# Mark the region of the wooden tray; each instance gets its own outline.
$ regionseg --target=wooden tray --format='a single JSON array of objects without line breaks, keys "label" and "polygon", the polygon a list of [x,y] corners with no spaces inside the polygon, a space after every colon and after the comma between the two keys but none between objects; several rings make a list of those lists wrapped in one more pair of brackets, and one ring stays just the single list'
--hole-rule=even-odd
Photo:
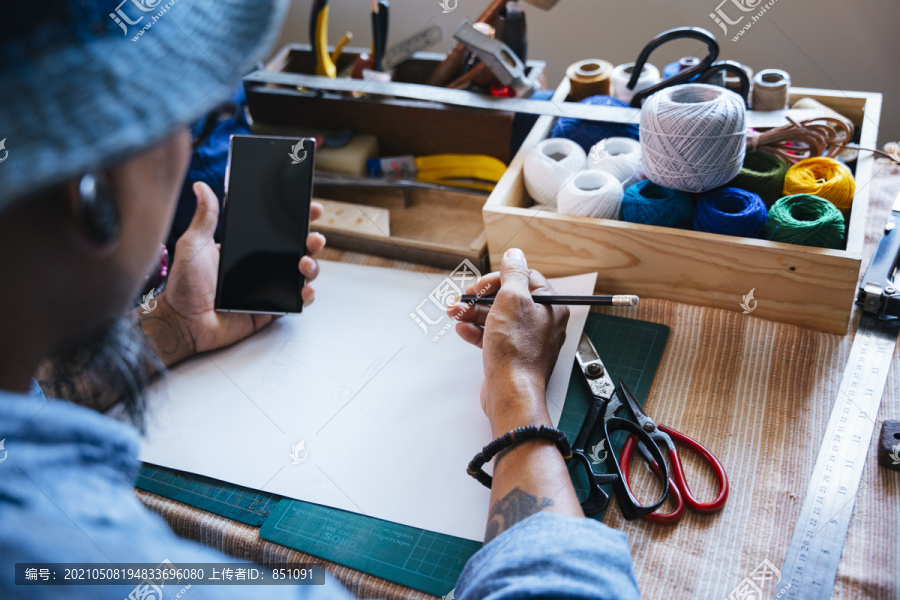
[{"label": "wooden tray", "polygon": [[[847,244],[842,251],[616,221],[563,215],[535,208],[524,187],[523,166],[525,155],[549,134],[555,118],[541,117],[483,208],[491,262],[496,266],[505,250],[514,246],[524,250],[530,266],[551,277],[598,271],[597,293],[642,295],[743,312],[741,301],[753,288],[757,306],[751,315],[833,333],[846,334],[860,269],[874,158],[871,153],[861,152],[855,168],[857,188],[848,225]],[[791,88],[791,102],[810,96],[851,119],[861,131],[861,147],[875,149],[882,99],[882,94]],[[553,96],[558,102],[568,97],[569,82],[565,79]]]},{"label": "wooden tray", "polygon": [[[417,155],[458,153],[490,155],[508,164],[512,157],[511,149],[514,113],[457,107],[426,101],[374,96],[351,98],[339,94],[302,91],[303,76],[314,73],[313,56],[309,44],[290,44],[282,49],[266,66],[265,71],[296,74],[296,86],[291,86],[245,82],[250,112],[255,122],[296,127],[314,127],[326,130],[352,129],[357,133],[371,134],[377,136],[382,156],[409,154]],[[445,58],[443,54],[422,52],[396,67],[393,80],[399,83],[424,83],[430,73]],[[544,61],[528,61],[529,77],[543,85],[546,80]],[[346,49],[337,62],[338,71],[351,64],[363,49]]]},{"label": "wooden tray", "polygon": [[[248,103],[254,126],[274,134],[280,129],[313,128],[323,130],[351,129],[355,132],[377,136],[381,156],[461,153],[490,155],[508,164],[512,157],[514,113],[450,106],[429,101],[369,95],[358,99],[335,93],[310,91],[304,87],[304,77],[314,72],[313,55],[309,44],[291,44],[284,47],[265,67],[265,71],[292,75],[290,86],[245,79]],[[379,188],[360,188],[318,184],[313,191],[316,197],[390,209],[389,235],[373,233],[372,226],[366,232],[319,223],[313,227],[327,234],[329,246],[454,270],[465,258],[482,271],[489,267],[482,213],[487,195],[440,189],[390,190]],[[418,53],[394,70],[393,80],[400,83],[423,83],[446,55],[435,53]],[[529,76],[539,83],[545,83],[545,62],[528,60]],[[350,65],[363,49],[347,48],[336,65],[339,71]]]},{"label": "wooden tray", "polygon": [[[389,232],[366,233],[314,223],[312,228],[326,235],[329,247],[359,252],[451,270],[455,269],[466,258],[483,273],[489,272],[486,237],[481,211],[488,196],[447,190],[419,189],[403,190],[371,188],[351,188],[343,186],[316,184],[313,197],[387,209],[390,213]],[[360,217],[368,220],[362,210],[357,209]],[[351,212],[353,207],[348,207],[345,212]]]}]

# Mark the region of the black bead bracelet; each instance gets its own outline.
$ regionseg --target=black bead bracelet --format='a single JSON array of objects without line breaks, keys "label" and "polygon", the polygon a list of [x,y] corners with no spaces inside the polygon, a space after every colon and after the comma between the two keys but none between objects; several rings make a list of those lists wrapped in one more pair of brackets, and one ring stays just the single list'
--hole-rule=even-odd
[{"label": "black bead bracelet", "polygon": [[470,462],[467,469],[467,473],[488,488],[492,487],[492,477],[483,470],[483,466],[492,459],[501,451],[528,440],[535,439],[546,439],[553,442],[567,461],[571,458],[572,454],[571,446],[565,434],[555,427],[529,425],[512,430],[490,442]]}]

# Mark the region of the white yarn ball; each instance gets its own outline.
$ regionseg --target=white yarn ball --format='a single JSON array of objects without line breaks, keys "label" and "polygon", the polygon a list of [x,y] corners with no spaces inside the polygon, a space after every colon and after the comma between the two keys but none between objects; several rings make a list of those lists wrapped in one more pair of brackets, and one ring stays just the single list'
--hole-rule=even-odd
[{"label": "white yarn ball", "polygon": [[627,85],[633,73],[634,67],[636,66],[634,62],[623,64],[615,67],[610,77],[611,83],[611,95],[629,105],[633,97],[637,92],[657,84],[661,81],[660,73],[657,67],[649,63],[645,63],[634,89],[628,89]]},{"label": "white yarn ball", "polygon": [[586,169],[575,175],[563,188],[558,194],[558,212],[562,214],[608,219],[619,219],[624,190],[622,184],[615,176],[604,171]]},{"label": "white yarn ball", "polygon": [[704,84],[685,84],[663,89],[647,99],[642,108],[640,130],[643,168],[646,175],[653,183],[668,188],[697,193],[706,191],[728,183],[739,173],[744,160],[746,145],[745,108],[743,100],[738,94],[720,87]]},{"label": "white yarn ball", "polygon": [[619,180],[623,187],[627,187],[644,179],[641,161],[641,146],[639,142],[630,138],[612,137],[600,141],[593,147],[588,155],[587,169],[603,171],[611,174]]},{"label": "white yarn ball", "polygon": [[543,141],[533,148],[526,156],[524,164],[524,176],[526,189],[535,202],[555,208],[557,195],[562,188],[572,177],[576,173],[582,170],[586,163],[586,155],[581,146],[571,140],[563,138],[550,138]]}]

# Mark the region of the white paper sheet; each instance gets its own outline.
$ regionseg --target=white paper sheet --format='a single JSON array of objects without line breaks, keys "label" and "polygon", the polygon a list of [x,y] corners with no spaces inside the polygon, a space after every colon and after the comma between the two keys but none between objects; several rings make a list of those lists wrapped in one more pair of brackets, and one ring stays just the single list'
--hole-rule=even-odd
[{"label": "white paper sheet", "polygon": [[[151,389],[147,429],[140,458],[146,462],[208,476],[240,485],[473,540],[482,540],[488,509],[489,491],[465,473],[469,459],[492,437],[478,398],[483,377],[481,350],[461,341],[451,326],[437,335],[451,321],[446,317],[438,324],[418,326],[410,314],[424,314],[433,322],[439,314],[431,303],[419,304],[444,280],[444,276],[323,261],[315,305],[300,315],[286,317],[234,347],[188,360]],[[586,307],[572,307],[566,342],[548,389],[548,404],[553,422],[558,424],[571,372],[575,349],[588,312]],[[560,294],[592,294],[596,274],[552,280]]]}]

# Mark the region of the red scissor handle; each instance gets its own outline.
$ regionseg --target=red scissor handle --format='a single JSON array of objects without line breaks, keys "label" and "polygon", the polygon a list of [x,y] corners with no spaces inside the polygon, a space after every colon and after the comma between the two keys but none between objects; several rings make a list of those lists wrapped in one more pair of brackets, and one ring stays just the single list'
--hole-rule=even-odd
[{"label": "red scissor handle", "polygon": [[683,494],[685,503],[697,512],[710,513],[722,510],[729,494],[729,486],[726,473],[720,461],[703,445],[689,437],[664,425],[658,425],[659,430],[669,435],[673,440],[684,444],[702,457],[712,470],[718,484],[719,490],[715,499],[706,503],[698,501],[691,492],[686,480],[681,459],[677,449],[669,451],[672,475],[677,486]]},{"label": "red scissor handle", "polygon": [[[659,510],[643,517],[654,522],[671,524],[675,523],[680,519],[684,512],[684,508],[685,504],[678,486],[670,476],[669,481],[669,488],[671,497],[675,504],[675,509],[669,513],[660,512]],[[637,437],[632,434],[629,435],[623,448],[620,458],[620,464],[625,484],[632,493],[629,480],[629,469],[632,455],[637,442]],[[659,477],[661,477],[661,472],[659,466],[655,460],[649,463],[651,470]]]},{"label": "red scissor handle", "polygon": [[[670,436],[673,440],[684,444],[700,455],[711,468],[718,483],[719,490],[716,498],[710,502],[700,502],[692,494],[686,480],[682,462],[677,449],[669,449],[670,471],[669,485],[674,494],[675,510],[670,513],[655,512],[644,517],[654,522],[669,523],[677,522],[683,514],[685,503],[697,512],[710,513],[722,510],[729,492],[729,486],[727,476],[721,462],[703,445],[689,437],[664,425],[657,425],[658,429]],[[630,488],[628,473],[632,455],[638,439],[630,434],[621,453],[620,464],[626,485]],[[655,461],[651,461],[648,466],[659,476],[661,471]]]}]

